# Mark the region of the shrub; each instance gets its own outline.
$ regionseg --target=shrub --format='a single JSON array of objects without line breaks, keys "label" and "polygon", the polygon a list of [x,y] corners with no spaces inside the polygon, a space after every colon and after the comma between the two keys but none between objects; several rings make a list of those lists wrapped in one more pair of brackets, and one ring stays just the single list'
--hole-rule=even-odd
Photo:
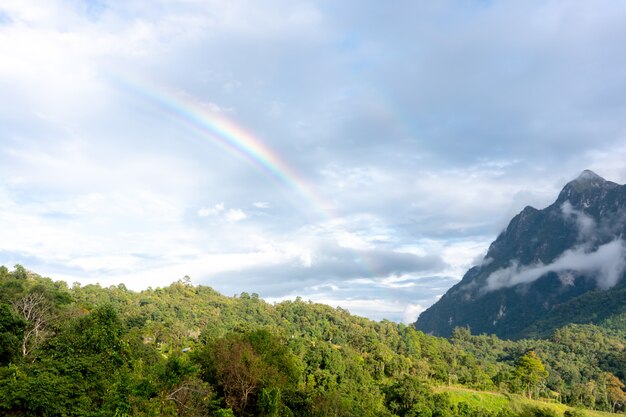
[{"label": "shrub", "polygon": [[564,413],[564,417],[586,417],[586,413],[583,411],[579,409],[575,409],[571,410],[566,410]]}]

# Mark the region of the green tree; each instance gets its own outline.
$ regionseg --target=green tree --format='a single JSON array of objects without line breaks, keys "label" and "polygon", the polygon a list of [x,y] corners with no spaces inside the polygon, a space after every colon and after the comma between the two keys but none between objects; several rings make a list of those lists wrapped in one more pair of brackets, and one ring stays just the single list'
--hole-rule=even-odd
[{"label": "green tree", "polygon": [[626,404],[626,394],[623,390],[625,384],[616,376],[609,372],[605,372],[603,375],[606,385],[608,401],[609,401],[612,407],[612,411],[615,412],[618,405],[622,404]]},{"label": "green tree", "polygon": [[432,409],[432,396],[427,385],[417,377],[410,375],[406,375],[399,378],[386,388],[385,393],[385,400],[387,408],[395,414],[401,416],[405,416],[418,414],[423,415],[423,410],[419,413],[414,409],[416,404],[423,408]]},{"label": "green tree", "polygon": [[0,303],[0,365],[5,365],[11,362],[13,358],[17,355],[20,349],[20,340],[23,336],[25,324],[21,318],[13,314],[10,307],[8,305]]},{"label": "green tree", "polygon": [[281,392],[280,388],[272,388],[270,389],[264,388],[260,393],[258,401],[258,406],[260,415],[270,417],[276,417],[279,415],[280,397]]},{"label": "green tree", "polygon": [[297,380],[299,376],[297,367],[293,362],[293,357],[285,348],[281,341],[266,331],[261,330],[244,334],[230,334],[223,338],[216,341],[209,347],[207,356],[200,355],[198,360],[204,368],[205,378],[210,382],[216,383],[221,389],[226,404],[238,415],[247,415],[253,410],[259,394],[264,398],[258,406],[268,415],[275,413],[280,402],[280,387],[287,387],[290,379]]},{"label": "green tree", "polygon": [[547,378],[548,374],[543,363],[537,354],[531,350],[518,359],[515,369],[515,375],[522,383],[525,389],[529,399],[532,398],[532,394],[543,381]]},{"label": "green tree", "polygon": [[52,317],[51,309],[51,303],[42,292],[31,292],[20,298],[13,303],[14,310],[24,319],[26,326],[23,334],[21,350],[24,357],[28,356],[34,349],[36,349],[49,334],[48,328]]}]

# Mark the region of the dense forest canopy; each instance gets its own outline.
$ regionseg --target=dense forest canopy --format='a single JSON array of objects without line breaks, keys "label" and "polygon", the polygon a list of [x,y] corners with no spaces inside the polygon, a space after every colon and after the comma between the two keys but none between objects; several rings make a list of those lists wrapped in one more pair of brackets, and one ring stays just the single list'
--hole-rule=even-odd
[{"label": "dense forest canopy", "polygon": [[[387,321],[377,322],[351,315],[345,310],[298,299],[270,305],[251,293],[228,298],[205,286],[192,286],[188,276],[166,287],[134,292],[121,285],[103,288],[98,285],[72,285],[42,277],[18,265],[12,271],[0,266],[0,414],[16,416],[454,416],[555,416],[564,412],[571,417],[586,413],[626,411],[626,396],[623,382],[626,378],[626,332],[617,325],[610,329],[589,325],[572,325],[561,328],[548,339],[503,340],[490,335],[472,335],[468,328],[457,328],[450,339],[429,336],[408,326]],[[508,406],[473,401],[462,392],[488,395],[505,394]],[[588,409],[553,408],[560,403]]]}]

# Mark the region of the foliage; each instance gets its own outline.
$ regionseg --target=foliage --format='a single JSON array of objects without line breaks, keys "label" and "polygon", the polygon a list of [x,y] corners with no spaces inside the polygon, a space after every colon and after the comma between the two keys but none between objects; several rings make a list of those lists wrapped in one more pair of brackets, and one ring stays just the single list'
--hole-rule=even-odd
[{"label": "foliage", "polygon": [[[554,417],[541,406],[475,390],[499,390],[509,396],[518,392],[590,408],[620,411],[624,409],[624,338],[618,333],[593,326],[569,326],[557,331],[550,339],[510,341],[484,335],[474,336],[468,328],[456,329],[450,340],[429,336],[408,326],[387,321],[377,322],[350,315],[347,311],[297,299],[270,306],[253,293],[227,298],[207,287],[192,285],[187,277],[167,287],[134,292],[121,285],[104,288],[97,285],[68,285],[41,277],[19,266],[12,271],[0,269],[0,415],[39,416],[354,416],[491,417]],[[567,417],[581,417],[574,410]]]},{"label": "foliage", "polygon": [[517,361],[515,368],[515,373],[520,382],[525,386],[528,398],[532,398],[532,394],[545,379],[548,375],[544,365],[541,360],[535,352],[531,350],[520,357]]},{"label": "foliage", "polygon": [[607,399],[612,407],[612,411],[615,412],[618,405],[624,406],[626,403],[626,394],[623,390],[625,385],[622,381],[610,372],[603,373],[603,379],[606,386]]}]

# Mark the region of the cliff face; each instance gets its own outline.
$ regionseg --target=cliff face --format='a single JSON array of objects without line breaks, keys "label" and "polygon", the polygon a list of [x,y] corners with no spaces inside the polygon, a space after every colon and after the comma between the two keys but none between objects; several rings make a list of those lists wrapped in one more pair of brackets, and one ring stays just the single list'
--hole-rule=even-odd
[{"label": "cliff face", "polygon": [[[626,233],[626,186],[607,181],[590,171],[584,171],[580,176],[566,185],[552,205],[541,210],[528,206],[512,219],[507,227],[491,245],[481,265],[471,268],[459,283],[449,290],[438,302],[422,313],[415,324],[417,329],[440,336],[449,336],[454,328],[470,326],[472,333],[492,333],[504,338],[515,338],[543,334],[550,331],[558,323],[567,324],[568,320],[563,314],[571,316],[571,322],[597,322],[626,311],[625,281],[623,277],[626,270],[626,243],[622,238]],[[604,299],[603,305],[612,305],[612,310],[603,308],[601,313],[589,311],[599,299]],[[572,314],[572,304],[585,314]]]}]

